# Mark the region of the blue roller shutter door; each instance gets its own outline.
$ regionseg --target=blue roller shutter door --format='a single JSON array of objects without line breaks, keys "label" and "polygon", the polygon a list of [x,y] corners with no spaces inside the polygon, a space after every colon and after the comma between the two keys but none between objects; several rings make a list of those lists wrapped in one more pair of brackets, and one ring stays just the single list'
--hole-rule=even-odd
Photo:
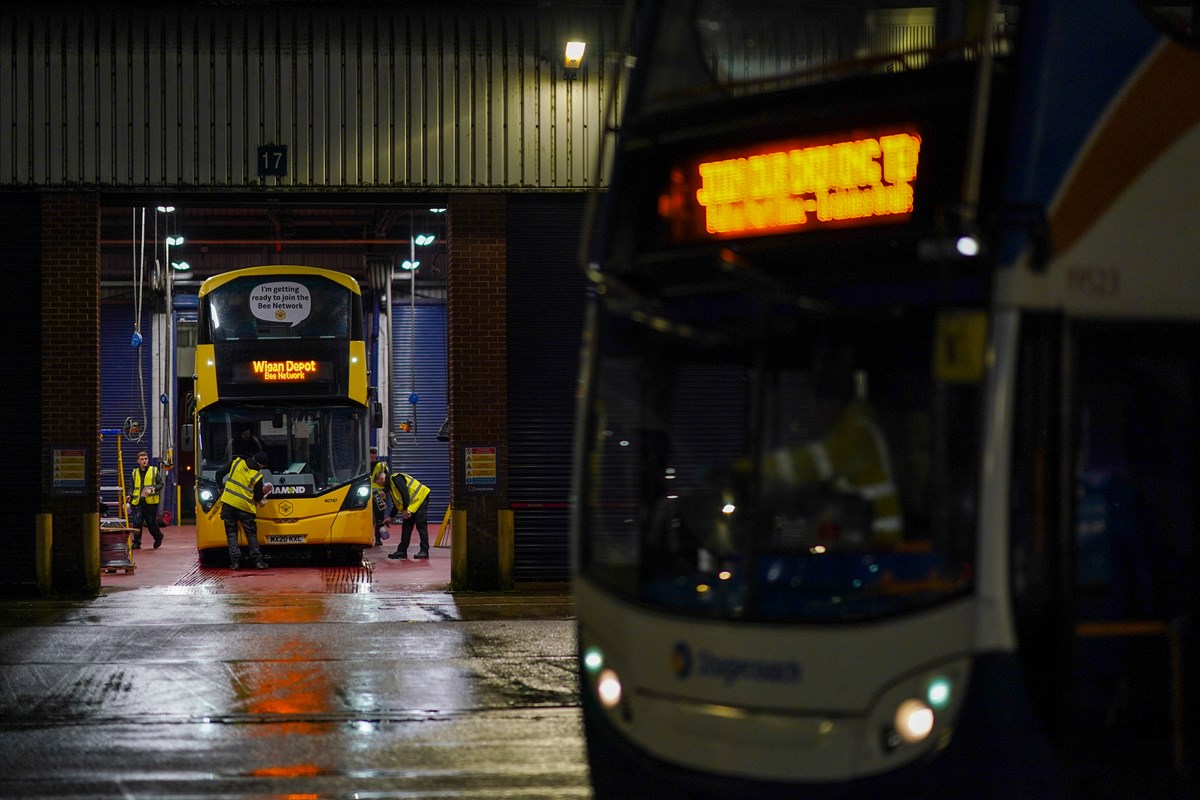
[{"label": "blue roller shutter door", "polygon": [[508,198],[508,400],[509,498],[514,514],[514,578],[518,581],[563,581],[569,577],[570,554],[568,504],[570,486],[576,387],[578,376],[586,281],[577,257],[585,202],[584,195],[515,195]]},{"label": "blue roller shutter door", "polygon": [[[447,413],[447,317],[445,304],[410,304],[403,294],[393,294],[392,324],[391,376],[392,396],[390,407],[394,437],[388,452],[389,469],[409,473],[431,488],[428,513],[432,538],[436,539],[436,526],[441,523],[450,500],[449,443],[437,441],[436,435]],[[415,408],[416,433],[398,432],[401,421],[414,419],[414,406],[408,401],[415,388],[418,400]]]},{"label": "blue roller shutter door", "polygon": [[[134,307],[132,303],[106,303],[100,305],[100,422],[102,430],[124,430],[130,421],[143,429],[140,436],[121,436],[122,464],[126,479],[136,463],[136,454],[143,449],[150,453],[152,462],[156,463],[160,455],[151,440],[150,428],[155,415],[160,414],[159,391],[152,385],[151,316],[144,308],[140,330],[144,342],[136,349],[131,344],[134,331]],[[118,509],[112,506],[118,495],[111,487],[119,486],[116,436],[105,435],[100,442],[100,498],[110,504],[110,513],[116,514]]]}]

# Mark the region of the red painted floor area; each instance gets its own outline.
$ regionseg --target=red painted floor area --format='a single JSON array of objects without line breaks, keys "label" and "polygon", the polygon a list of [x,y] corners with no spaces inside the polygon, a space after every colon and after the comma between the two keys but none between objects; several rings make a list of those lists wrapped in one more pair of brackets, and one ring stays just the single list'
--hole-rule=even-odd
[{"label": "red painted floor area", "polygon": [[[110,552],[102,548],[101,585],[103,593],[153,587],[186,587],[186,591],[201,590],[212,593],[360,593],[422,590],[445,591],[450,581],[451,548],[432,546],[429,560],[415,560],[410,557],[418,549],[415,534],[409,549],[409,560],[392,560],[385,556],[394,550],[399,538],[398,528],[382,546],[366,549],[362,566],[329,566],[281,556],[272,560],[272,568],[264,570],[201,567],[198,562],[194,525],[164,527],[164,543],[159,549],[153,549],[150,535],[143,531],[143,548],[130,552],[132,567],[106,566],[120,560],[111,558]],[[437,542],[438,526],[430,525],[430,542]]]}]

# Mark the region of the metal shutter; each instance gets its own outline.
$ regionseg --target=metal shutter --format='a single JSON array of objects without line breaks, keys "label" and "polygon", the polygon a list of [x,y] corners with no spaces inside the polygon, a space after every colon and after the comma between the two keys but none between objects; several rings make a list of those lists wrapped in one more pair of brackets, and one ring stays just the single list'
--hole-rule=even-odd
[{"label": "metal shutter", "polygon": [[43,370],[40,337],[42,330],[41,307],[41,219],[40,196],[33,193],[3,195],[2,203],[5,213],[0,216],[0,241],[4,241],[5,281],[7,296],[1,326],[8,346],[5,351],[5,370],[10,379],[29,381],[28,388],[5,391],[0,400],[5,430],[2,439],[6,451],[13,460],[3,482],[3,503],[10,533],[6,538],[4,559],[0,559],[0,586],[21,594],[29,592],[36,584],[35,547],[35,514],[41,510],[33,500],[49,490],[49,482],[41,483],[49,474],[49,453],[41,454],[46,460],[39,469],[18,468],[16,460],[23,454],[26,459],[42,451],[42,409],[39,401],[40,379],[26,376],[40,376]]},{"label": "metal shutter", "polygon": [[569,578],[570,552],[568,502],[570,489],[575,401],[586,284],[577,256],[585,203],[584,195],[510,195],[508,199],[508,466],[509,498],[514,514],[515,557],[513,574],[516,581],[561,581]]},{"label": "metal shutter", "polygon": [[[151,314],[143,307],[141,326],[142,344],[135,349],[131,343],[134,330],[134,307],[132,303],[102,303],[100,311],[100,424],[102,430],[123,429],[128,419],[145,426],[140,440],[121,436],[122,465],[127,481],[129,473],[136,465],[136,455],[141,449],[149,452],[154,462],[159,455],[151,442],[150,428],[155,414],[161,414],[158,397],[162,393],[151,384]],[[111,506],[119,493],[110,488],[118,485],[116,436],[104,435],[100,443],[100,499],[110,505],[110,514],[118,510]]]},{"label": "metal shutter", "polygon": [[[393,472],[402,471],[412,475],[431,489],[428,514],[431,526],[440,525],[450,500],[449,443],[436,440],[437,432],[445,418],[447,409],[447,314],[445,304],[410,304],[402,294],[394,294],[392,314],[391,387],[392,440],[388,452],[388,465]],[[415,434],[399,432],[399,422],[413,418],[414,406],[408,401],[414,385],[417,396]],[[436,541],[436,532],[431,529],[431,537]]]}]

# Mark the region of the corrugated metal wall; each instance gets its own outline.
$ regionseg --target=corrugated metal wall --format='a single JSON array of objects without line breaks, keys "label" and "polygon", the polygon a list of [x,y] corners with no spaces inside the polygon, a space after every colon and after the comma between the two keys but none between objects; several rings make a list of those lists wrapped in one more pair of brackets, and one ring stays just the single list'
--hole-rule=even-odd
[{"label": "corrugated metal wall", "polygon": [[509,500],[514,513],[514,578],[519,581],[567,580],[569,573],[569,521],[568,516],[576,390],[584,315],[586,280],[577,258],[586,198],[581,195],[555,199],[525,195],[508,198],[508,382]]},{"label": "corrugated metal wall", "polygon": [[[607,89],[603,55],[616,47],[619,6],[602,3],[496,3],[411,5],[375,3],[71,4],[49,2],[0,13],[0,186],[360,187],[579,188],[592,185]],[[285,177],[258,177],[258,147],[270,144],[287,145],[289,164]],[[562,54],[565,41],[578,36],[589,43],[584,65],[575,80],[563,79]]]}]

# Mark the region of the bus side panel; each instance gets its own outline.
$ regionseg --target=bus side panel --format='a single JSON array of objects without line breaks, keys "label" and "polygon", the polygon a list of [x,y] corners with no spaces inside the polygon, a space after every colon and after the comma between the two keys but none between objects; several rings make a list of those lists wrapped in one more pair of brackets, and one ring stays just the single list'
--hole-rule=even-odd
[{"label": "bus side panel", "polygon": [[214,346],[210,344],[200,344],[196,346],[195,361],[196,376],[195,387],[195,397],[197,410],[207,407],[219,399],[216,381],[215,360]]},{"label": "bus side panel", "polygon": [[196,512],[196,527],[197,549],[201,551],[214,548],[227,549],[227,543],[223,522],[220,517],[221,504],[217,502],[206,514],[197,503]]},{"label": "bus side panel", "polygon": [[370,546],[374,544],[373,515],[370,505],[363,509],[345,510],[338,513],[334,519],[330,537],[330,544],[362,546]]},{"label": "bus side panel", "polygon": [[367,364],[365,342],[357,339],[349,342],[350,365],[348,387],[348,395],[351,400],[366,406],[368,400],[367,370],[358,366]]}]

